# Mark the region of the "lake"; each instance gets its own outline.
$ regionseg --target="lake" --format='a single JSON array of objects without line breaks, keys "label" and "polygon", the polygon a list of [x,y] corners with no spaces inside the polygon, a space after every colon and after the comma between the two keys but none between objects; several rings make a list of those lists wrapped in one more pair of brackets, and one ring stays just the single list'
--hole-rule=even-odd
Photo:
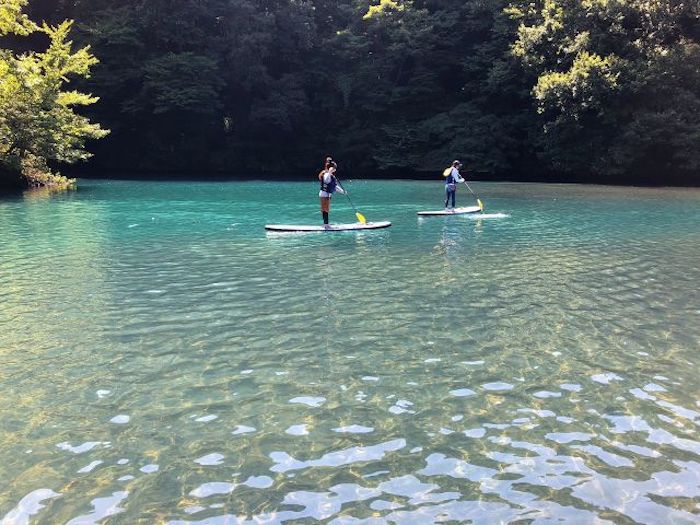
[{"label": "lake", "polygon": [[[700,523],[700,292],[700,190],[627,188],[557,184],[472,183],[485,206],[484,215],[417,218],[416,211],[442,207],[441,181],[347,181],[354,205],[370,221],[391,220],[392,228],[357,233],[277,234],[264,231],[265,223],[321,223],[315,182],[151,182],[82,180],[77,191],[50,196],[38,192],[0,200],[0,524],[231,524],[246,523],[419,524],[448,522],[495,523]],[[335,195],[331,222],[354,222],[354,214],[345,196]],[[475,203],[465,187],[458,188],[457,205]]]}]

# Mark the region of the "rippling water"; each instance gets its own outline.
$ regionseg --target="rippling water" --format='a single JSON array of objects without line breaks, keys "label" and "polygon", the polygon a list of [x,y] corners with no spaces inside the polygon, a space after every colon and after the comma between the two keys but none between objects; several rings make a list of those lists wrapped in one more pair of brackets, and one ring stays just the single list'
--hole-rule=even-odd
[{"label": "rippling water", "polygon": [[[138,524],[331,523],[335,524],[518,523],[700,523],[699,357],[700,339],[700,190],[594,188],[571,185],[474,184],[487,209],[484,216],[417,219],[415,211],[439,206],[442,196],[439,182],[355,181],[348,184],[355,205],[370,220],[392,220],[392,228],[373,232],[328,234],[266,234],[264,223],[319,223],[315,183],[172,183],[84,181],[77,192],[50,197],[37,194],[0,201],[0,524]],[[340,195],[333,204],[332,221],[352,222],[353,211]],[[462,187],[457,202],[472,204]]]}]

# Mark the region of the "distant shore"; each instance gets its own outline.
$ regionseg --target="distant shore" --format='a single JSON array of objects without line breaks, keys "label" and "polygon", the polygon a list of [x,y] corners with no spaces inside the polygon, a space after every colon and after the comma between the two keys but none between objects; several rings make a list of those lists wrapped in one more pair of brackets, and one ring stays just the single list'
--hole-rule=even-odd
[{"label": "distant shore", "polygon": [[[670,186],[681,187],[700,187],[700,173],[690,178],[681,176],[655,177],[616,176],[572,175],[563,176],[555,173],[515,173],[493,174],[471,172],[467,170],[464,174],[467,179],[479,182],[524,182],[588,184],[618,186],[635,186],[658,187]],[[224,181],[247,180],[274,180],[295,181],[314,180],[317,171],[311,166],[308,171],[267,172],[259,171],[255,173],[197,172],[188,171],[176,172],[120,172],[66,171],[67,176],[75,178],[94,179],[177,181]],[[376,171],[371,173],[347,170],[343,171],[338,171],[341,179],[385,180],[392,179],[415,180],[440,180],[440,169],[433,172],[405,170]]]},{"label": "distant shore", "polygon": [[[249,173],[199,172],[184,171],[180,172],[103,172],[76,170],[66,170],[66,175],[71,178],[102,180],[131,180],[169,181],[216,182],[258,180],[303,181],[314,181],[315,173],[312,168],[307,172],[258,172],[254,175]],[[700,187],[700,174],[690,179],[684,179],[678,176],[665,178],[638,178],[630,176],[607,177],[586,175],[565,177],[552,173],[528,174],[524,173],[499,175],[480,173],[472,173],[467,171],[465,175],[467,179],[476,182],[511,182],[565,184],[581,184],[638,187],[682,187],[695,188]],[[341,179],[380,180],[416,180],[435,181],[440,179],[440,173],[414,171],[398,170],[380,171],[369,173],[340,172]],[[32,186],[20,177],[0,177],[0,195],[12,195],[35,189],[47,190],[47,186]],[[67,189],[64,185],[55,189]]]}]

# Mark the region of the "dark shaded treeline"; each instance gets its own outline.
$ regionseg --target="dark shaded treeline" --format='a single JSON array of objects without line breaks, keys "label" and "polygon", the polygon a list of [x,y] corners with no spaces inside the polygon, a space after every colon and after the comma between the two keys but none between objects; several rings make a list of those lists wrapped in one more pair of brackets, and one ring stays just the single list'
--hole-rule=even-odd
[{"label": "dark shaded treeline", "polygon": [[34,20],[76,19],[78,44],[88,43],[101,62],[80,88],[99,96],[101,102],[85,110],[112,133],[88,147],[96,156],[78,172],[83,175],[224,173],[241,176],[308,177],[327,153],[337,156],[347,176],[432,177],[454,158],[459,158],[481,179],[549,180],[659,184],[699,184],[700,180],[700,10],[697,2],[595,1],[418,0],[396,3],[386,0],[372,6],[368,0],[52,0],[33,0],[26,11]]}]

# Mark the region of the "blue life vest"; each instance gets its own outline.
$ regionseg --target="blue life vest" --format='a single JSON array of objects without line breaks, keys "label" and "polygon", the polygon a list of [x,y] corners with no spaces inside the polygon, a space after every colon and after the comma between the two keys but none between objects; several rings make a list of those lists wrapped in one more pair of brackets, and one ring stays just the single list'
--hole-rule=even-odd
[{"label": "blue life vest", "polygon": [[452,166],[449,166],[443,170],[442,176],[445,178],[445,184],[447,185],[451,185],[452,189],[456,186],[456,182],[457,182],[452,174]]},{"label": "blue life vest", "polygon": [[452,192],[456,191],[457,182],[450,169],[450,173],[445,177],[445,186],[448,191]]},{"label": "blue life vest", "polygon": [[337,184],[337,180],[335,176],[331,175],[331,179],[328,183],[324,182],[323,177],[320,179],[321,190],[329,194],[335,193]]}]

